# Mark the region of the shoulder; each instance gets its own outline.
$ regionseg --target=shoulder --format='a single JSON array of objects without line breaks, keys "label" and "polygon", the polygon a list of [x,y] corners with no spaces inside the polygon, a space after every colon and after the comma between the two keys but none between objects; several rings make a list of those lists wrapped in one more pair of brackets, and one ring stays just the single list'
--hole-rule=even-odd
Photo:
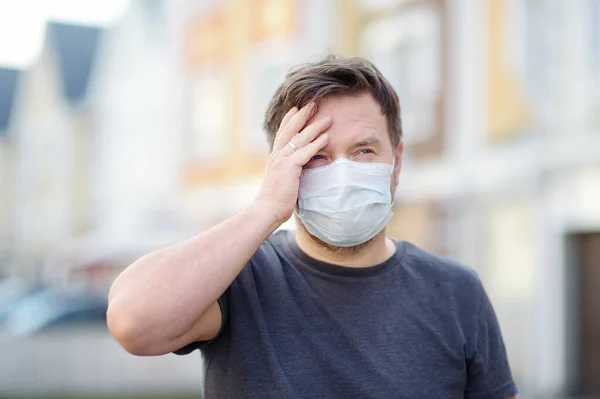
[{"label": "shoulder", "polygon": [[483,310],[490,314],[493,312],[480,277],[474,269],[451,259],[434,254],[409,243],[405,243],[406,247],[406,254],[403,260],[403,270],[415,286],[417,295],[421,298],[427,298],[431,300],[430,305],[439,309],[456,319],[466,340],[471,343],[477,330],[478,320]]},{"label": "shoulder", "polygon": [[242,296],[246,298],[267,295],[271,297],[281,291],[286,289],[286,274],[289,273],[289,261],[287,258],[285,244],[285,231],[277,231],[264,241],[242,269],[236,277],[228,289],[231,296],[238,297]]},{"label": "shoulder", "polygon": [[251,262],[264,263],[281,263],[282,254],[284,251],[284,247],[286,244],[288,230],[277,230],[263,242],[251,259]]},{"label": "shoulder", "polygon": [[480,295],[483,289],[481,281],[476,271],[472,268],[449,258],[443,257],[427,251],[405,241],[406,253],[403,262],[404,269],[416,278],[430,284],[445,286],[455,292],[461,292],[464,294],[471,295],[475,294]]},{"label": "shoulder", "polygon": [[287,232],[282,230],[278,230],[265,240],[247,263],[239,277],[243,278],[247,275],[252,276],[254,279],[263,274],[269,275],[271,278],[275,276],[278,270],[280,271],[284,262],[284,248]]}]

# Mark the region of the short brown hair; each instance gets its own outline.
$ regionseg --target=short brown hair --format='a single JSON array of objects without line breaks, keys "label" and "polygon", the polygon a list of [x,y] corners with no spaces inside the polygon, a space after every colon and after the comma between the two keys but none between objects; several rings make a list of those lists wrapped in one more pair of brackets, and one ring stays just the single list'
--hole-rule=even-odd
[{"label": "short brown hair", "polygon": [[298,65],[289,71],[284,81],[276,91],[269,105],[265,116],[264,127],[267,133],[269,143],[272,149],[275,138],[281,122],[286,113],[294,106],[300,108],[313,101],[317,103],[329,97],[336,96],[354,95],[369,92],[381,107],[382,114],[386,116],[389,136],[393,147],[397,147],[402,137],[402,131],[399,100],[397,94],[389,82],[373,64],[365,59],[358,57],[340,57],[329,55],[321,61]]}]

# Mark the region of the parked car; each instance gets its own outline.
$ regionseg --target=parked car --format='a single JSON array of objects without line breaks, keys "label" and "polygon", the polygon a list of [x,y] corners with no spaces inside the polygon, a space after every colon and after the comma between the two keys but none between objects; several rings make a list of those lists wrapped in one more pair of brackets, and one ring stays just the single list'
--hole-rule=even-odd
[{"label": "parked car", "polygon": [[40,289],[39,288],[18,278],[7,278],[0,280],[0,322],[1,324],[8,314],[16,305],[20,300]]},{"label": "parked car", "polygon": [[47,288],[31,292],[10,303],[0,310],[0,339],[9,339],[13,337],[28,335],[53,327],[85,322],[106,322],[107,301],[105,297],[79,290],[59,290],[52,288]]}]

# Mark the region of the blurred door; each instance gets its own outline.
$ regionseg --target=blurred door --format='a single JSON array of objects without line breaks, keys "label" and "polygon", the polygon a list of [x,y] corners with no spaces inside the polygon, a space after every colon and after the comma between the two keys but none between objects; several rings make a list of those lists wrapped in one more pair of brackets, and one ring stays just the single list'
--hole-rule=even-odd
[{"label": "blurred door", "polygon": [[579,265],[579,274],[578,278],[579,284],[579,340],[579,362],[579,386],[580,394],[593,397],[600,397],[600,233],[590,233],[575,236],[577,256]]}]

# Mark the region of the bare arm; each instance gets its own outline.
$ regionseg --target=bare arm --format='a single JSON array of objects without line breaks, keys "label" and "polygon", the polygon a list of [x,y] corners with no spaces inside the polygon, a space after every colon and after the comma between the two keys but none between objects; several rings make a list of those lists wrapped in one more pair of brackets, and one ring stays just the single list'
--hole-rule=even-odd
[{"label": "bare arm", "polygon": [[263,241],[277,228],[277,222],[266,209],[253,206],[204,233],[169,247],[158,250],[143,257],[126,269],[114,283],[109,296],[108,325],[115,338],[129,351],[136,354],[158,355],[171,352],[187,344],[186,340],[197,338],[186,336],[200,317],[228,287]]},{"label": "bare arm", "polygon": [[[216,335],[221,325],[221,314],[217,300],[232,282],[262,243],[279,225],[290,217],[296,204],[299,180],[303,165],[327,143],[327,134],[321,134],[331,123],[331,119],[322,119],[305,127],[312,111],[308,106],[299,111],[293,109],[283,120],[272,152],[267,163],[265,177],[258,197],[247,209],[205,232],[189,239],[151,253],[138,260],[126,269],[115,281],[110,291],[107,321],[111,333],[127,351],[139,355],[159,355],[169,353],[195,341],[209,339]],[[293,138],[298,150],[294,150],[286,144]]]}]

